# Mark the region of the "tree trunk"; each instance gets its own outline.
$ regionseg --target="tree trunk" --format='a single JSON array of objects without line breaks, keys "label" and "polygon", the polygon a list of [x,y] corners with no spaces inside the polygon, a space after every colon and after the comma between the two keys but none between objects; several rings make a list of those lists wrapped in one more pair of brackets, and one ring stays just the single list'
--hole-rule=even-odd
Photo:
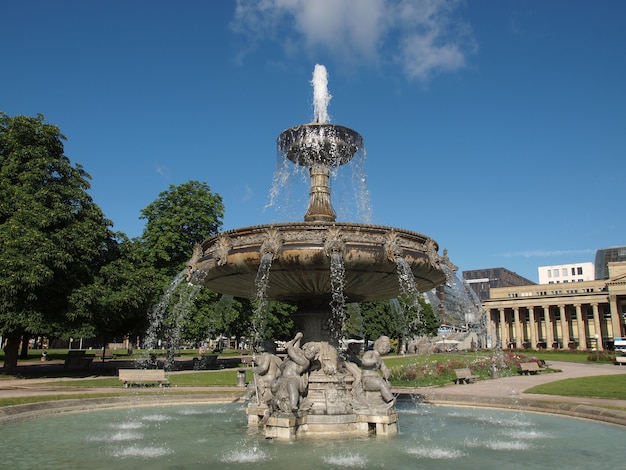
[{"label": "tree trunk", "polygon": [[30,334],[24,333],[22,339],[22,343],[19,358],[24,360],[28,358],[29,343],[31,336]]},{"label": "tree trunk", "polygon": [[6,342],[4,349],[5,356],[4,365],[1,373],[8,375],[17,375],[17,365],[19,352],[19,348],[21,337],[21,335],[17,333],[13,333],[5,336]]}]

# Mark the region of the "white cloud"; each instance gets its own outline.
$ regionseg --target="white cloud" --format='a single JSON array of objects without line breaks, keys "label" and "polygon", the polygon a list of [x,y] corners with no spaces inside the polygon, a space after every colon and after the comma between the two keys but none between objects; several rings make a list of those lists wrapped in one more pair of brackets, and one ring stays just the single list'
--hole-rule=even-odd
[{"label": "white cloud", "polygon": [[170,179],[171,173],[169,169],[159,164],[155,167],[155,172],[162,177],[166,179]]},{"label": "white cloud", "polygon": [[232,27],[234,31],[247,37],[247,50],[242,50],[242,57],[265,41],[279,42],[287,56],[298,54],[320,52],[328,53],[336,60],[353,65],[373,65],[386,62],[397,64],[409,78],[425,81],[438,73],[460,69],[466,65],[466,56],[476,51],[476,44],[468,25],[454,15],[460,3],[456,0],[265,0],[255,2],[238,0]]}]

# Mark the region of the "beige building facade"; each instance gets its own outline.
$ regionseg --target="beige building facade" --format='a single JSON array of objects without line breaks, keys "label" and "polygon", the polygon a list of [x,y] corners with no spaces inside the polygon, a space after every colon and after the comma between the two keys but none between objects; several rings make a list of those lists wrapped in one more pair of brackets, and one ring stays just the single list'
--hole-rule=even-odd
[{"label": "beige building facade", "polygon": [[570,349],[574,350],[611,349],[615,337],[626,337],[626,262],[609,262],[609,279],[567,283],[531,285],[491,289],[489,299],[482,300],[487,316],[487,344],[495,347],[498,343],[502,348],[519,349]]}]

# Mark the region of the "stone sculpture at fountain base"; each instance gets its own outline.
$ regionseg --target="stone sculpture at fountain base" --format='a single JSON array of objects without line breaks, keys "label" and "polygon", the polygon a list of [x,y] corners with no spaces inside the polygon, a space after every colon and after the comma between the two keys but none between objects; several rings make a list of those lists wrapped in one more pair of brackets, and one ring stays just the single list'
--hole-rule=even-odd
[{"label": "stone sculpture at fountain base", "polygon": [[[374,350],[366,352],[364,359],[369,358],[365,365],[355,363],[338,354],[336,348],[326,342],[309,342],[300,347],[302,333],[298,334],[287,346],[287,355],[280,367],[281,372],[274,380],[269,398],[266,390],[258,386],[266,379],[265,367],[255,368],[254,385],[258,391],[255,402],[250,402],[246,410],[249,427],[262,427],[265,437],[288,439],[298,437],[341,434],[360,435],[375,434],[390,435],[398,433],[398,418],[394,406],[395,402],[385,373],[378,375],[382,360],[380,355],[388,352],[389,339],[383,336],[377,341]],[[259,361],[268,362],[265,352]]]}]

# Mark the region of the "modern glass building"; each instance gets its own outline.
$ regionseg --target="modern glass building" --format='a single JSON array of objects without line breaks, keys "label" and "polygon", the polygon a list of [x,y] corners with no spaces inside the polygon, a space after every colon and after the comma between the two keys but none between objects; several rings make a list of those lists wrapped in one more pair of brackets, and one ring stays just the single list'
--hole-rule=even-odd
[{"label": "modern glass building", "polygon": [[595,258],[595,279],[598,280],[609,279],[608,263],[611,262],[626,261],[626,246],[616,246],[597,250]]}]

